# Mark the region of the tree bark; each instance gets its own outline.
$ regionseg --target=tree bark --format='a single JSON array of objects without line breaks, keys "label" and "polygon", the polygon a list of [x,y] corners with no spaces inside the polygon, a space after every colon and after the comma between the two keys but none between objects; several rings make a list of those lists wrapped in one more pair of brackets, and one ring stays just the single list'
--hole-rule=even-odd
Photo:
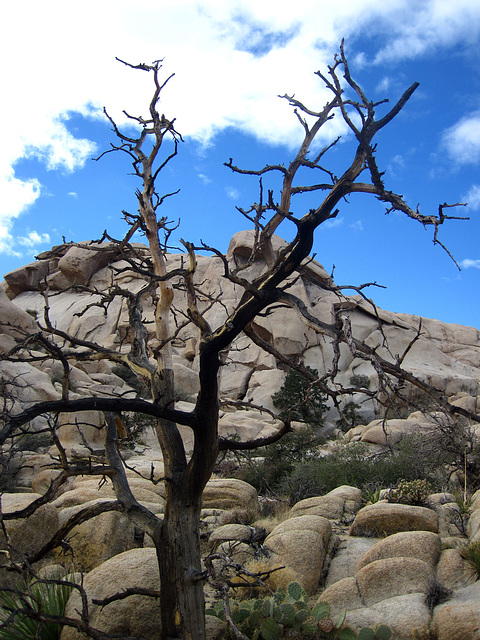
[{"label": "tree bark", "polygon": [[199,531],[202,494],[191,496],[182,482],[171,481],[170,494],[165,506],[165,518],[155,542],[160,573],[161,613],[162,637],[168,640],[179,638],[186,640],[205,640],[205,609],[199,537]]}]

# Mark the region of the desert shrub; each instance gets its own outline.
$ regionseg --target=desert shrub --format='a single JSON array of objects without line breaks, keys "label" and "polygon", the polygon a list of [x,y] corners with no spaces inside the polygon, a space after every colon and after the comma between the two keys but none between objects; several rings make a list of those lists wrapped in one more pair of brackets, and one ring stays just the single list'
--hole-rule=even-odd
[{"label": "desert shrub", "polygon": [[305,427],[288,433],[276,443],[258,451],[260,458],[246,456],[240,469],[236,472],[236,476],[250,483],[261,493],[278,493],[279,487],[285,477],[289,475],[296,465],[312,458],[318,457],[318,446],[324,443],[324,438],[318,434],[311,428]]},{"label": "desert shrub", "polygon": [[368,487],[364,487],[364,493],[366,496],[367,503],[374,504],[378,502],[382,499],[382,487],[379,485],[376,486]]},{"label": "desert shrub", "polygon": [[14,449],[17,451],[38,451],[45,448],[49,448],[52,444],[51,434],[47,431],[28,431],[15,440]]},{"label": "desert shrub", "polygon": [[361,374],[355,374],[350,377],[350,383],[353,387],[369,389],[370,385],[370,380],[368,376]]},{"label": "desert shrub", "polygon": [[432,492],[428,483],[425,479],[416,479],[409,481],[402,479],[395,488],[390,489],[387,495],[387,500],[390,502],[418,506],[426,506],[428,495]]},{"label": "desert shrub", "polygon": [[440,604],[448,600],[452,596],[453,591],[444,587],[442,583],[435,577],[428,582],[427,588],[427,592],[426,594],[425,603],[431,612],[433,612],[433,609]]},{"label": "desert shrub", "polygon": [[125,413],[123,416],[123,420],[128,436],[122,439],[121,446],[127,448],[133,448],[138,444],[142,444],[145,433],[147,429],[155,427],[156,421],[155,417],[147,414],[139,413]]},{"label": "desert shrub", "polygon": [[361,423],[363,418],[358,414],[358,409],[360,409],[360,405],[350,400],[342,409],[342,413],[336,423],[337,428],[338,428],[345,432]]},{"label": "desert shrub", "polygon": [[374,470],[373,462],[369,456],[368,447],[361,443],[356,443],[351,446],[342,446],[332,453],[321,458],[311,459],[296,465],[291,473],[283,479],[280,485],[281,492],[289,497],[292,503],[308,497],[325,494],[341,485],[362,486],[367,483],[377,480]]},{"label": "desert shrub", "polygon": [[[319,428],[323,425],[324,415],[327,408],[325,402],[326,396],[320,389],[294,369],[287,374],[284,384],[279,391],[272,396],[273,403],[280,411],[280,416],[306,424],[305,428],[297,429],[289,433],[276,443],[251,455],[245,455],[241,464],[235,475],[251,484],[262,494],[270,493],[278,494],[279,488],[285,477],[289,476],[296,465],[319,456],[318,447],[325,442],[324,436],[319,434]],[[306,368],[313,376],[318,377],[318,372],[306,366]]]},{"label": "desert shrub", "polygon": [[453,494],[455,499],[456,505],[457,503],[459,509],[459,513],[463,516],[469,516],[471,512],[473,504],[473,495],[470,495],[466,492],[462,492],[454,489]]},{"label": "desert shrub", "polygon": [[[326,396],[318,387],[314,385],[301,374],[295,370],[291,370],[287,375],[284,384],[280,390],[272,396],[273,404],[281,411],[280,415],[283,417],[289,417],[293,420],[303,422],[317,428],[323,425],[323,418],[327,407],[325,403]],[[304,367],[315,377],[319,376],[318,372],[309,367]]]},{"label": "desert shrub", "polygon": [[313,458],[296,464],[291,473],[284,477],[279,486],[280,492],[289,497],[292,502],[317,495],[322,495],[343,484],[355,486],[366,492],[380,486],[389,487],[397,485],[400,480],[410,481],[425,477],[432,486],[441,489],[447,479],[439,460],[425,455],[420,436],[410,436],[403,439],[393,450],[378,454],[371,454],[367,445],[363,443],[356,443],[338,446],[334,452],[321,458]]},{"label": "desert shrub", "polygon": [[[14,591],[4,590],[0,591],[0,622],[6,625],[0,629],[0,639],[5,640],[59,640],[61,632],[61,625],[56,622],[42,622],[21,612],[30,610],[34,613],[39,613],[51,616],[63,616],[66,604],[73,588],[71,585],[59,582],[43,582],[35,580],[19,589]],[[13,612],[18,612],[12,617]]]}]

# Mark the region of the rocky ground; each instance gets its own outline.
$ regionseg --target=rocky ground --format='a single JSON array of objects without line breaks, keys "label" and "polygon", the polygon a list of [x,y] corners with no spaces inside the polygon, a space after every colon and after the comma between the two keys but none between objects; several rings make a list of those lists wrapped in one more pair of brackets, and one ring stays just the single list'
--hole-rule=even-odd
[{"label": "rocky ground", "polygon": [[[469,542],[480,540],[480,491],[473,496],[467,515],[462,513],[453,494],[441,493],[429,495],[423,507],[382,501],[367,505],[358,488],[343,485],[325,495],[303,500],[275,516],[261,517],[261,503],[254,488],[241,480],[213,478],[207,486],[202,514],[203,554],[214,552],[224,555],[226,562],[239,562],[252,572],[280,567],[268,580],[272,589],[296,581],[304,587],[313,601],[328,601],[334,616],[346,610],[346,623],[355,629],[382,624],[390,625],[395,640],[410,640],[433,637],[437,640],[476,640],[479,636],[480,587],[474,567],[461,556],[461,549]],[[69,533],[69,546],[51,555],[41,571],[52,570],[52,565],[61,564],[67,568],[85,572],[83,584],[89,599],[103,598],[135,584],[154,589],[158,587],[158,570],[154,548],[148,537],[142,537],[126,517],[116,511],[97,516],[94,521],[79,525]],[[13,520],[6,523],[11,542],[26,554],[39,549],[67,519],[80,509],[114,498],[112,486],[87,477],[76,477],[53,502],[42,507],[27,520]],[[92,625],[110,633],[138,633],[154,640],[158,622],[158,612],[152,599],[135,595],[134,601],[121,601],[104,607],[90,606]],[[140,502],[159,515],[163,512],[162,484],[153,485],[133,471],[129,473],[134,494]],[[46,473],[43,469],[32,476],[32,493],[2,494],[2,506],[5,513],[23,508],[40,496],[45,487]],[[152,455],[131,457],[128,465],[136,471],[150,472]],[[67,607],[66,615],[74,615],[79,606],[78,594],[73,594]],[[79,637],[67,627],[62,634],[62,640]],[[155,473],[161,474],[161,461],[155,463]],[[212,629],[218,627],[218,620],[212,620]],[[37,458],[37,468],[44,466]],[[207,596],[215,598],[211,589]]]}]

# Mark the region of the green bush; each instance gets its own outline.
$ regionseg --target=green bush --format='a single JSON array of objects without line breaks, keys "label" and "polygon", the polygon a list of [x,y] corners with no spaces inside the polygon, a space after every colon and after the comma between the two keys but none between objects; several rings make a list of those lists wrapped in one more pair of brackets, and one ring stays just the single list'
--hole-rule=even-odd
[{"label": "green bush", "polygon": [[42,431],[37,432],[33,431],[30,431],[23,434],[15,440],[14,448],[18,451],[38,451],[43,448],[49,448],[52,444],[52,438],[50,432]]},{"label": "green bush", "polygon": [[336,422],[336,426],[340,429],[345,432],[354,427],[362,423],[362,417],[358,413],[358,409],[362,408],[356,403],[350,400],[342,409],[342,414]]},{"label": "green bush", "polygon": [[350,377],[350,384],[355,387],[369,389],[370,385],[370,380],[368,376],[361,374],[355,374]]},{"label": "green bush", "polygon": [[398,483],[397,487],[390,490],[387,495],[388,502],[419,506],[425,506],[427,503],[427,496],[431,493],[431,489],[428,483],[425,479],[417,479],[409,481],[403,479]]},{"label": "green bush", "polygon": [[[311,639],[366,640],[389,640],[392,631],[383,624],[375,630],[368,628],[361,629],[358,635],[350,628],[343,625],[344,615],[335,623],[330,616],[330,606],[325,602],[319,602],[310,607],[307,593],[297,582],[291,582],[284,593],[280,588],[271,596],[255,599],[238,601],[234,600],[230,601],[230,612],[233,623],[244,635],[253,640],[279,640],[284,637],[293,640]],[[206,613],[225,620],[225,613],[223,603],[218,601],[214,606],[206,610]],[[228,631],[233,639],[235,636],[231,630]]]},{"label": "green bush", "polygon": [[45,582],[33,581],[14,591],[4,590],[0,591],[0,623],[5,624],[13,612],[17,612],[4,628],[0,628],[0,640],[59,640],[62,627],[58,622],[42,622],[21,612],[27,610],[52,616],[63,616],[65,607],[73,587],[59,582]]},{"label": "green bush", "polygon": [[[280,390],[272,396],[273,404],[281,411],[280,415],[285,418],[289,417],[293,420],[303,422],[314,427],[319,427],[323,425],[323,418],[327,407],[325,403],[326,396],[318,387],[314,385],[296,370],[291,370],[287,375],[284,384]],[[320,375],[318,372],[307,366],[306,370],[316,378]]]},{"label": "green bush", "polygon": [[338,446],[334,452],[327,456],[314,458],[297,463],[292,470],[279,484],[279,490],[283,495],[288,496],[293,503],[305,498],[325,494],[343,484],[359,487],[362,491],[372,490],[379,486],[388,487],[397,485],[400,480],[415,480],[419,478],[427,479],[432,487],[440,489],[446,482],[446,471],[438,458],[425,455],[422,436],[407,436],[391,450],[379,455],[372,455],[367,445],[362,443],[356,443]]},{"label": "green bush", "polygon": [[279,441],[257,452],[261,457],[262,461],[258,462],[254,457],[246,456],[247,463],[242,465],[236,476],[254,486],[262,494],[273,492],[278,493],[280,485],[285,477],[289,476],[296,465],[312,458],[318,457],[318,447],[325,442],[324,437],[314,432],[312,428],[306,427],[288,433]]},{"label": "green bush", "polygon": [[[306,423],[305,428],[297,429],[287,434],[278,442],[264,449],[258,450],[255,455],[264,458],[260,463],[251,455],[246,455],[243,463],[236,476],[250,483],[261,493],[278,493],[279,486],[285,477],[290,475],[295,465],[318,455],[318,446],[326,441],[318,432],[323,423],[324,414],[327,409],[325,402],[326,397],[324,393],[296,370],[292,370],[287,374],[284,384],[280,390],[272,396],[273,403],[280,411],[280,417]],[[307,371],[313,376],[318,377],[318,372],[306,366]]]}]

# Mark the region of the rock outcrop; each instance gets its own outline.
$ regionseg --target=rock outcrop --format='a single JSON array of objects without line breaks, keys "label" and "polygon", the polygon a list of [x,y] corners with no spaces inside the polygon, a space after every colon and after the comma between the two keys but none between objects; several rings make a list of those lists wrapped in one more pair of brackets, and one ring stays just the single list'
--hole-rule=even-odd
[{"label": "rock outcrop", "polygon": [[[50,290],[49,313],[51,321],[56,327],[77,337],[120,350],[126,350],[131,339],[126,304],[119,296],[106,306],[91,304],[100,301],[95,291],[104,292],[113,284],[137,293],[146,281],[128,269],[128,262],[119,258],[112,244],[62,244],[39,256],[37,261],[6,275],[0,299],[0,350],[7,353],[21,336],[36,331],[34,316],[42,322],[45,299],[39,290],[47,283]],[[480,395],[480,333],[477,329],[381,310],[357,296],[343,297],[341,304],[351,323],[353,335],[367,344],[388,360],[410,347],[402,364],[408,370],[460,401]],[[285,372],[277,367],[273,357],[241,335],[233,344],[221,372],[220,386],[223,399],[246,400],[273,410],[272,396],[283,384]],[[302,355],[304,363],[322,373],[330,370],[334,351],[333,344],[300,323],[293,309],[283,310],[255,320],[255,328],[261,337],[286,356]],[[243,288],[223,278],[224,266],[221,258],[198,256],[196,279],[205,295],[217,299],[218,303],[205,302],[205,316],[213,329],[219,326],[243,294]],[[61,397],[61,363],[51,360],[40,363],[2,363],[3,374],[23,388],[17,390],[22,404]],[[128,386],[125,371],[102,360],[96,363],[71,361],[70,388],[77,396],[135,392]],[[312,260],[305,264],[301,276],[291,283],[290,289],[321,322],[332,323],[339,300],[338,295],[318,285],[333,283],[320,264]],[[193,401],[198,388],[198,337],[193,325],[179,330],[173,342],[177,394],[186,401]],[[387,433],[392,442],[405,433],[429,428],[422,417],[408,423],[392,420],[386,427],[376,422],[376,402],[363,399],[358,414],[366,426],[351,433],[353,439],[381,444]],[[220,433],[245,438],[268,435],[277,426],[265,412],[231,411],[221,416]],[[373,389],[377,383],[376,372],[367,362],[354,358],[348,348],[341,346],[337,384],[349,387],[354,375]],[[253,232],[243,231],[233,236],[227,255],[230,264],[245,266],[244,276],[260,275],[266,266],[261,257],[251,264],[246,261],[252,250]],[[62,435],[68,450],[81,450],[76,422],[66,415]],[[180,318],[186,311],[185,293],[178,289],[174,297]],[[168,267],[172,270],[182,265],[183,255],[168,255]],[[153,323],[147,325],[152,353],[157,345]],[[145,301],[143,315],[147,321],[153,320],[153,305]],[[338,416],[337,410],[331,409],[326,421],[334,428]],[[134,243],[131,250],[146,256],[147,247]],[[275,236],[273,247],[277,253],[285,243]],[[361,396],[354,394],[348,399],[354,402]],[[421,323],[421,335],[414,340]]]},{"label": "rock outcrop", "polygon": [[[106,308],[98,306],[85,307],[99,298],[74,285],[89,286],[91,290],[105,291],[113,282],[131,291],[138,291],[143,284],[142,278],[125,269],[127,263],[117,258],[113,246],[106,243],[99,245],[84,243],[80,245],[63,245],[41,255],[37,261],[5,276],[4,289],[7,295],[0,296],[0,321],[3,333],[9,336],[19,328],[26,332],[35,330],[34,316],[43,317],[44,299],[39,290],[41,283],[47,282],[53,294],[50,298],[50,319],[59,329],[106,346],[117,347],[130,340],[126,305],[118,298]],[[478,395],[480,374],[479,330],[382,310],[355,296],[344,299],[354,335],[370,346],[378,346],[378,353],[389,360],[394,353],[402,353],[411,342],[422,320],[421,334],[408,352],[402,365],[423,380],[434,384],[448,395],[459,394]],[[235,343],[222,370],[221,387],[223,396],[232,399],[248,399],[271,410],[271,397],[283,383],[285,373],[277,368],[272,356],[263,352],[244,337],[240,337]],[[257,319],[255,324],[262,337],[285,355],[290,356],[304,352],[304,363],[322,372],[330,368],[333,354],[332,344],[301,324],[292,310],[285,309],[280,313]],[[197,279],[206,295],[220,293],[221,303],[209,306],[205,316],[213,328],[220,324],[242,295],[243,288],[223,278],[223,265],[221,259],[198,256]],[[314,284],[330,282],[329,275],[313,260],[306,265],[302,276],[293,283],[291,290],[319,320],[331,323],[338,296]],[[178,391],[184,398],[193,397],[197,390],[196,333],[192,327],[179,332],[174,344]],[[104,361],[96,366],[79,364],[72,371],[72,383],[77,394],[102,393],[102,387],[121,387],[125,385]],[[376,383],[375,373],[365,362],[354,359],[348,350],[341,348],[339,382],[348,386],[353,375],[367,376],[373,387]],[[232,264],[242,264],[252,249],[253,232],[236,233],[231,242],[227,257]],[[244,436],[249,421],[255,430],[255,417],[246,415],[243,424],[239,415],[227,414],[221,419],[224,433],[240,430]],[[42,394],[52,397],[59,393],[57,364],[52,362],[50,374],[51,387]],[[373,403],[363,403],[360,412],[368,422],[376,417]],[[247,268],[247,275],[260,274],[265,266],[260,259]],[[169,255],[169,268],[173,269],[181,265],[182,255]],[[175,302],[180,311],[185,310],[186,302],[183,294],[177,291]],[[268,420],[264,413],[259,418],[263,429],[269,429]],[[143,313],[147,320],[152,317],[153,308],[146,305]],[[6,350],[13,345],[3,337],[0,348]],[[284,242],[275,237],[274,247],[277,252]],[[134,245],[135,251],[146,252],[144,245]],[[390,426],[393,438],[397,427],[393,422]],[[377,317],[384,323],[381,332]],[[155,341],[152,324],[152,349]],[[422,425],[410,424],[412,430]],[[370,439],[375,426],[372,422]]]}]

